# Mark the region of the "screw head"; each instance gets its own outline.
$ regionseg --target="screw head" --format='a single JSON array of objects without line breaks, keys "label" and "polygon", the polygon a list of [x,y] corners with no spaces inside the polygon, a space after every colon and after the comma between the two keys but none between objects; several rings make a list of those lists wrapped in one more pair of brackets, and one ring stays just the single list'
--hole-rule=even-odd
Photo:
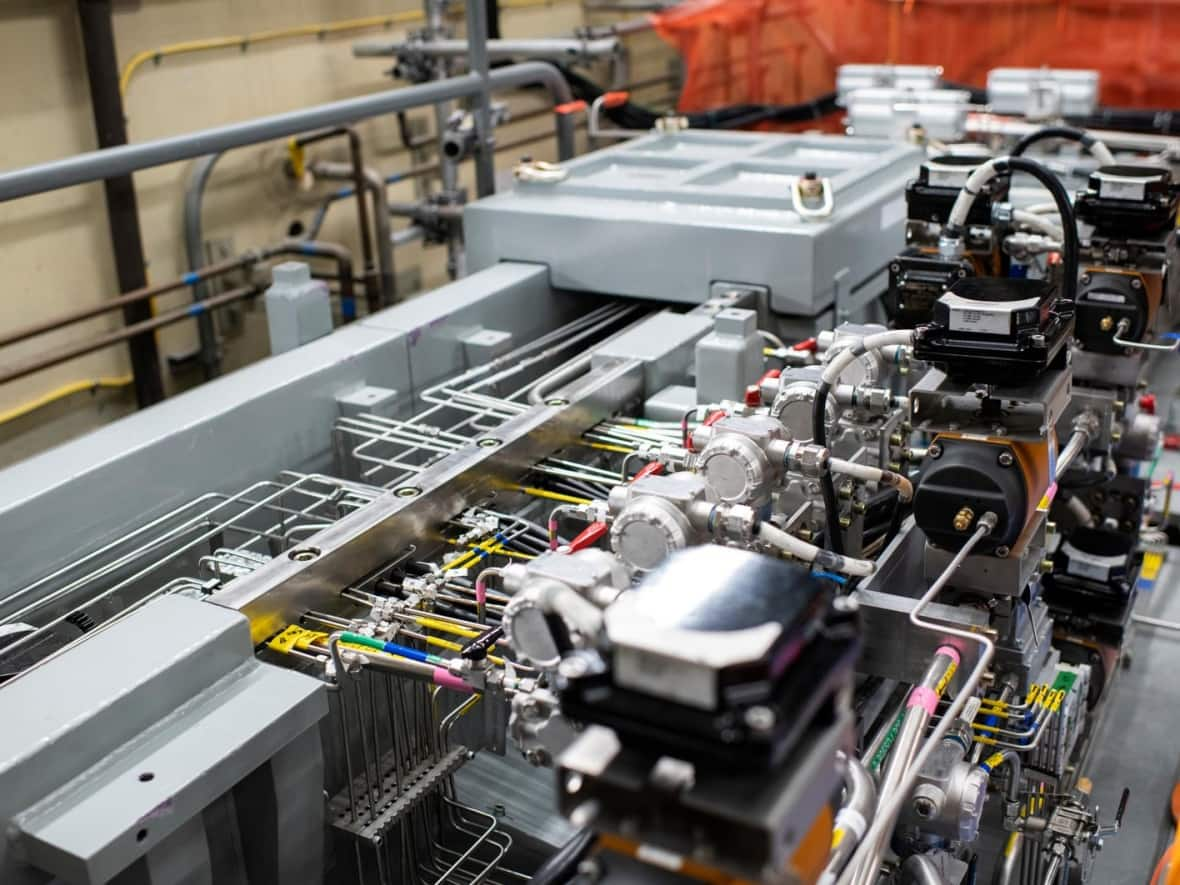
[{"label": "screw head", "polygon": [[420,488],[409,486],[404,486],[396,489],[394,493],[397,497],[406,498],[415,497],[422,493]]},{"label": "screw head", "polygon": [[561,407],[569,404],[568,400],[558,397],[556,398],[552,398],[545,401],[545,405],[553,407]]},{"label": "screw head", "polygon": [[477,446],[484,448],[491,448],[499,446],[502,442],[498,439],[487,437],[486,438],[482,438],[477,441]]},{"label": "screw head", "polygon": [[929,798],[919,798],[914,801],[914,808],[915,814],[924,819],[929,819],[934,815],[936,808],[933,802]]},{"label": "screw head", "polygon": [[770,731],[775,725],[777,718],[773,710],[766,706],[758,705],[748,709],[744,716],[745,723],[751,730],[757,733],[765,733]]},{"label": "screw head", "polygon": [[316,559],[320,554],[320,549],[313,547],[302,547],[291,550],[288,554],[289,558],[298,562],[306,562]]},{"label": "screw head", "polygon": [[1000,465],[1004,467],[1008,467],[1012,466],[1015,460],[1011,452],[1005,451],[1000,453],[997,460]]},{"label": "screw head", "polygon": [[941,445],[937,443],[933,443],[928,448],[928,457],[936,459],[942,456],[942,449]]},{"label": "screw head", "polygon": [[1009,555],[1010,551],[1009,546],[1001,545],[995,549],[995,555],[999,558],[1005,558]]}]

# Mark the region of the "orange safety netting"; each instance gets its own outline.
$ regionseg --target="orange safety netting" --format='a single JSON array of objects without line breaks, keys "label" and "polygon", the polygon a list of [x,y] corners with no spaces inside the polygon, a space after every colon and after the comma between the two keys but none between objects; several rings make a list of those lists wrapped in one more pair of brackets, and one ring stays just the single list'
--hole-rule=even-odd
[{"label": "orange safety netting", "polygon": [[1000,67],[1050,67],[1099,69],[1104,106],[1180,108],[1180,0],[849,0],[690,0],[653,17],[657,32],[682,54],[687,72],[679,109],[687,112],[740,103],[793,104],[833,89],[836,67],[847,62],[943,65],[946,79],[983,87],[989,69]]}]

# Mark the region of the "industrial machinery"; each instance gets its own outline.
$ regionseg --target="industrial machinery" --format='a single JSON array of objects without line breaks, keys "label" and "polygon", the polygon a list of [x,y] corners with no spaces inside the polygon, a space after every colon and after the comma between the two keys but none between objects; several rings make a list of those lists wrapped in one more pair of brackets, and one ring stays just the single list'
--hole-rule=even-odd
[{"label": "industrial machinery", "polygon": [[[123,882],[734,883],[871,885],[981,881],[1046,885],[1089,881],[1095,855],[1123,818],[1097,806],[1085,773],[1090,737],[1127,636],[1158,432],[1141,390],[1147,353],[1170,349],[1165,291],[1178,195],[1167,170],[1103,162],[1075,200],[1046,166],[1028,157],[954,153],[928,158],[913,144],[862,137],[688,131],[655,132],[559,165],[521,161],[514,190],[468,203],[464,212],[468,275],[2,472],[0,490],[0,882]],[[1013,210],[1012,178],[1030,175],[1053,196],[1051,211]]]}]

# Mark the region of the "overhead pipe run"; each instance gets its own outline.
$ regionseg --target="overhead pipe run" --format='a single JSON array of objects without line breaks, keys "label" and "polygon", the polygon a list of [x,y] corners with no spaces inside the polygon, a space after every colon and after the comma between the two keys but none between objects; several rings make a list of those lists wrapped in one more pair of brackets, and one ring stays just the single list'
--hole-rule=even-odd
[{"label": "overhead pipe run", "polygon": [[[86,153],[0,173],[0,202],[96,181],[240,147],[286,138],[316,129],[340,127],[369,118],[479,94],[485,82],[478,74],[470,74],[411,86],[171,137]],[[547,87],[556,106],[573,100],[568,85],[557,68],[545,62],[525,62],[489,71],[486,83],[493,92],[535,84]],[[557,114],[556,118],[559,152],[565,159],[573,155],[573,125],[566,115]]]},{"label": "overhead pipe run", "polygon": [[[562,63],[610,58],[623,52],[622,42],[615,37],[595,38],[490,39],[487,43],[488,57],[493,61],[502,61],[517,57]],[[467,56],[468,45],[466,40],[450,39],[424,40],[404,39],[406,40],[360,42],[353,45],[353,55],[359,58],[399,56],[405,54],[418,54],[428,57],[458,58]]]},{"label": "overhead pipe run", "polygon": [[[288,240],[259,250],[249,252],[239,257],[189,272],[170,282],[144,288],[8,333],[0,341],[0,346],[14,343],[62,329],[132,303],[146,303],[150,298],[204,282],[237,270],[249,269],[261,262],[282,255],[325,258],[335,262],[342,312],[355,311],[355,282],[350,251],[338,244],[320,241]],[[10,366],[0,366],[0,385],[129,339],[135,335],[154,330],[191,317],[198,319],[212,309],[258,293],[258,286],[248,285],[235,288],[229,293],[221,293],[105,334],[40,354]]]}]

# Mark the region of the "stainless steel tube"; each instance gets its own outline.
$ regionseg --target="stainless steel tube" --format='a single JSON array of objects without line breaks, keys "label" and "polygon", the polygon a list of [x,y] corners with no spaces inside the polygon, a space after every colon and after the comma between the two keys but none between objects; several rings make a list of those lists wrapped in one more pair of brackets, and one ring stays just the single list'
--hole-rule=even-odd
[{"label": "stainless steel tube", "polygon": [[[0,173],[0,202],[86,183],[235,148],[282,138],[317,129],[335,127],[386,114],[478,94],[484,83],[475,73],[368,95],[146,142],[90,152]],[[556,105],[571,100],[570,89],[555,66],[542,62],[526,62],[490,71],[486,79],[490,89],[498,91],[535,83],[547,87]],[[564,135],[559,120],[569,115],[558,115],[559,151],[567,151],[572,157],[572,127]]]},{"label": "stainless steel tube", "polygon": [[1023,834],[1019,832],[1013,832],[1009,836],[1002,854],[1001,860],[993,876],[992,885],[1012,885],[1016,880],[1016,873],[1019,863],[1023,841]]},{"label": "stainless steel tube", "polygon": [[544,403],[551,392],[557,390],[590,370],[593,356],[587,355],[564,364],[541,378],[537,381],[528,395],[529,402],[535,405]]}]

